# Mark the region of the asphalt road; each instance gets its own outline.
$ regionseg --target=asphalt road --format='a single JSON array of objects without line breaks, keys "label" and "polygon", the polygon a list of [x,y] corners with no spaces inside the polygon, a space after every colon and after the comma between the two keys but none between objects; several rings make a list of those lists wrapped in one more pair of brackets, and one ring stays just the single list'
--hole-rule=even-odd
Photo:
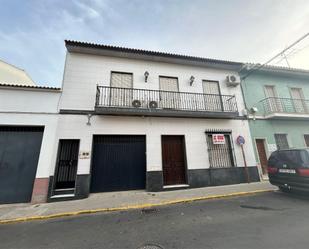
[{"label": "asphalt road", "polygon": [[0,225],[0,248],[92,248],[130,248],[134,249],[146,244],[152,244],[159,245],[163,248],[201,248],[206,249],[210,248],[245,249],[256,248],[305,249],[309,248],[309,198],[288,195],[280,192],[273,192],[244,197],[212,200],[160,207],[156,209],[136,210],[123,212],[105,213],[23,223]]}]

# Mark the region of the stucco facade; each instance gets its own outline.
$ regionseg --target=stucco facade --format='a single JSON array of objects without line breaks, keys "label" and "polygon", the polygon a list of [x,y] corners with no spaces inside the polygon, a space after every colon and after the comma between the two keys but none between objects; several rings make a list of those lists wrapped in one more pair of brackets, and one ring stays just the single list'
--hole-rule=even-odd
[{"label": "stucco facade", "polygon": [[[309,133],[309,129],[308,125],[309,115],[307,108],[308,103],[307,100],[309,96],[309,73],[303,70],[271,67],[270,66],[252,73],[242,81],[242,88],[247,108],[249,111],[249,123],[256,159],[258,164],[262,164],[261,159],[261,151],[259,152],[257,146],[257,141],[264,145],[266,154],[268,158],[272,151],[278,149],[278,139],[276,142],[275,133],[286,137],[287,146],[291,148],[300,148],[309,146],[305,141],[306,137]],[[294,88],[300,94],[301,98],[295,98],[292,92]],[[243,69],[242,76],[246,76],[248,71]],[[271,93],[268,92],[267,87],[271,88]],[[257,108],[255,111],[251,108]],[[273,94],[276,96],[269,96]]]},{"label": "stucco facade", "polygon": [[[169,63],[155,60],[151,58],[142,59],[130,58],[130,54],[124,58],[114,55],[101,55],[99,49],[97,54],[93,52],[67,52],[62,93],[59,106],[60,113],[57,130],[56,141],[53,151],[54,152],[50,170],[50,199],[52,199],[57,163],[57,149],[60,140],[74,139],[79,141],[79,152],[86,152],[90,156],[83,157],[79,156],[77,167],[77,174],[74,199],[88,196],[92,179],[94,135],[145,135],[146,141],[146,190],[151,191],[159,191],[164,189],[162,153],[162,135],[179,135],[184,136],[186,164],[186,187],[201,187],[205,186],[237,183],[246,181],[243,158],[240,147],[234,141],[241,134],[247,141],[251,141],[248,122],[242,114],[244,107],[240,86],[228,87],[226,83],[226,75],[237,75],[237,70],[222,69],[218,66],[203,66],[183,65],[183,63]],[[157,117],[114,115],[103,115],[95,111],[97,85],[111,87],[111,72],[125,72],[133,75],[133,89],[140,89],[159,90],[159,76],[173,77],[178,78],[179,92],[203,93],[202,80],[211,80],[219,83],[221,95],[236,96],[238,113],[237,117],[231,118],[203,118]],[[231,168],[214,170],[210,179],[210,169],[209,150],[206,140],[206,131],[228,132],[231,136],[232,150],[235,164]],[[257,172],[252,143],[247,142],[244,147],[247,163],[252,181],[260,180]],[[190,85],[189,80],[191,75],[194,75],[194,83]],[[150,73],[146,83],[144,73],[146,71]]]}]

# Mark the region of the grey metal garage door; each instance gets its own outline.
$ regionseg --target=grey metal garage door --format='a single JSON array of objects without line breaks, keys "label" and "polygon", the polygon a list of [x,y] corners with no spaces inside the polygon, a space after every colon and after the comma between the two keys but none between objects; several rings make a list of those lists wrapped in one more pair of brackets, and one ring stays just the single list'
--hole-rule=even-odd
[{"label": "grey metal garage door", "polygon": [[0,203],[18,203],[31,201],[32,190],[36,172],[43,133],[43,127],[6,127],[0,126]]}]

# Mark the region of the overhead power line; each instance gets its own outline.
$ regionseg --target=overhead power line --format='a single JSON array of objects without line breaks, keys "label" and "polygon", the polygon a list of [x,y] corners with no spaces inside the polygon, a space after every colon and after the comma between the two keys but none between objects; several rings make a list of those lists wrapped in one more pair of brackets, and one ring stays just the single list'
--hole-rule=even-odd
[{"label": "overhead power line", "polygon": [[[285,53],[285,56],[287,59],[294,56],[300,52],[308,48],[309,46],[309,44],[306,44],[306,45],[299,48],[298,47],[296,48],[291,49],[289,52]],[[277,59],[279,60],[273,63],[275,64],[279,64],[282,61],[286,59],[283,57]]]},{"label": "overhead power line", "polygon": [[280,52],[267,61],[265,63],[256,65],[250,69],[246,75],[242,77],[242,80],[246,79],[246,78],[254,72],[262,68],[266,65],[273,61],[274,60],[278,57],[284,55],[286,51],[287,51],[293,47],[301,41],[305,39],[305,38],[309,36],[309,32],[307,33],[298,39],[290,45]]}]

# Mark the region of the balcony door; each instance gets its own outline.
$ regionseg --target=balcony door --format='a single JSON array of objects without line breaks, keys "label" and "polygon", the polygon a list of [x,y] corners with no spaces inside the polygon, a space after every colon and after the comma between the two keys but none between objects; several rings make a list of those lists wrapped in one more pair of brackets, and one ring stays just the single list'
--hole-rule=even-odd
[{"label": "balcony door", "polygon": [[178,83],[178,78],[170,77],[164,77],[160,76],[159,78],[160,90],[163,92],[160,92],[160,106],[161,108],[174,109],[179,109],[180,107],[180,99]]},{"label": "balcony door", "polygon": [[133,74],[129,73],[116,72],[112,72],[111,75],[111,81],[110,100],[111,106],[122,107],[131,107],[133,98],[131,89],[133,88]]},{"label": "balcony door", "polygon": [[206,95],[205,94],[204,99],[205,107],[206,111],[223,111],[223,105],[220,91],[219,82],[217,81],[211,81],[203,80],[202,84],[203,86],[203,93],[208,95]]},{"label": "balcony door", "polygon": [[305,113],[307,108],[306,107],[306,102],[305,104],[303,93],[301,88],[291,88],[290,91],[291,96],[293,105],[294,107],[295,112],[301,113]]},{"label": "balcony door", "polygon": [[269,85],[265,86],[265,92],[267,99],[267,108],[269,112],[283,112],[283,109],[281,101],[278,97],[275,87],[275,86],[274,86]]}]

